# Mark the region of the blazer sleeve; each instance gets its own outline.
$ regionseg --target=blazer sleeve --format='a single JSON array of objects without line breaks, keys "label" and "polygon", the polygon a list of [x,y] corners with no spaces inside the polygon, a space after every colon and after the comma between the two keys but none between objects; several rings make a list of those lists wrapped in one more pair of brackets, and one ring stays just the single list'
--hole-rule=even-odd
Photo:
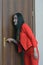
[{"label": "blazer sleeve", "polygon": [[22,52],[22,48],[21,44],[18,44],[18,52],[21,53]]},{"label": "blazer sleeve", "polygon": [[25,31],[27,35],[30,39],[32,41],[32,45],[35,47],[36,47],[38,42],[37,41],[30,27],[26,24],[24,26]]}]

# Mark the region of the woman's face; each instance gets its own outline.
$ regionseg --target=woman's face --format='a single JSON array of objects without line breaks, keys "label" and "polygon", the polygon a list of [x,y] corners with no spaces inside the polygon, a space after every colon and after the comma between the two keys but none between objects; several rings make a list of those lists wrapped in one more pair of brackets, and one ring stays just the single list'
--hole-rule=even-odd
[{"label": "woman's face", "polygon": [[14,15],[14,21],[13,19],[14,25],[17,25],[18,21],[17,15]]}]

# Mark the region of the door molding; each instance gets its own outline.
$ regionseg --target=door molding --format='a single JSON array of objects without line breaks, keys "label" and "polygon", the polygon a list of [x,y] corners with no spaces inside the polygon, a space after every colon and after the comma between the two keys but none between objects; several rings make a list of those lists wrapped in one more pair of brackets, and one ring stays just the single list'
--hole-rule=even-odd
[{"label": "door molding", "polygon": [[0,0],[0,65],[2,65],[2,0]]}]

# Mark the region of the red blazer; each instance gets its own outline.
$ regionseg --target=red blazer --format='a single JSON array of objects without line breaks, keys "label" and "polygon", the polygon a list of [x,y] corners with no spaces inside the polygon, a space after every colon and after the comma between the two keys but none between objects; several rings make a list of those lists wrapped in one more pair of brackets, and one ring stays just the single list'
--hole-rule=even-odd
[{"label": "red blazer", "polygon": [[22,48],[24,48],[25,51],[29,49],[31,46],[36,47],[37,46],[37,42],[35,37],[30,27],[25,23],[24,23],[21,28],[20,37],[20,44],[18,46],[18,52],[22,52]]}]

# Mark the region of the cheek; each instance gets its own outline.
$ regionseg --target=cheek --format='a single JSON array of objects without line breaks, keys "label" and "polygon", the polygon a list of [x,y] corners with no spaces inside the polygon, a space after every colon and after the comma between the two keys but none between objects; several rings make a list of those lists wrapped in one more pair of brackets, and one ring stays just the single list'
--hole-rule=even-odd
[{"label": "cheek", "polygon": [[16,23],[18,23],[18,20],[16,18]]},{"label": "cheek", "polygon": [[16,23],[18,21],[16,18]]}]

